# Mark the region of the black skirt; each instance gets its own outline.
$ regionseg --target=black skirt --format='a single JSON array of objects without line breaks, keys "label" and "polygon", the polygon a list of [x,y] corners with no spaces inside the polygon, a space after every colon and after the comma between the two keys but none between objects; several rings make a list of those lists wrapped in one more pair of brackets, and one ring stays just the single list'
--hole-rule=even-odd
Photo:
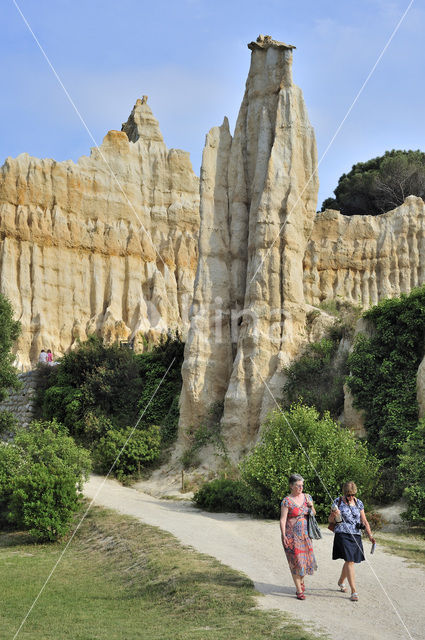
[{"label": "black skirt", "polygon": [[362,542],[361,535],[356,535],[345,533],[335,533],[333,546],[332,559],[342,559],[349,562],[359,563],[365,560]]}]

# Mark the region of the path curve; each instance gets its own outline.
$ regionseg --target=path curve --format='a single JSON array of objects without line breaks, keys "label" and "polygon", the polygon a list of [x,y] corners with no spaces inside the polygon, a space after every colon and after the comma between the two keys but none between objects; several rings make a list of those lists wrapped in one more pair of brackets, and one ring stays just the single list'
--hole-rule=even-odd
[{"label": "path curve", "polygon": [[90,500],[96,496],[95,503],[135,517],[147,524],[159,527],[173,534],[184,544],[216,558],[225,564],[244,573],[254,581],[255,588],[265,596],[258,599],[259,607],[279,609],[292,614],[306,625],[329,634],[335,640],[345,640],[350,637],[360,640],[425,640],[425,610],[423,601],[425,592],[425,571],[421,568],[411,568],[405,560],[377,549],[373,557],[368,554],[370,544],[364,543],[368,561],[356,566],[357,584],[360,599],[358,603],[352,603],[346,595],[335,589],[342,562],[330,560],[333,534],[326,529],[322,529],[323,539],[313,543],[319,568],[315,575],[306,579],[307,588],[305,601],[296,601],[292,581],[281,545],[279,527],[276,521],[260,520],[237,514],[213,514],[200,511],[189,502],[162,500],[124,486],[113,480],[92,476],[85,486],[84,493]]}]

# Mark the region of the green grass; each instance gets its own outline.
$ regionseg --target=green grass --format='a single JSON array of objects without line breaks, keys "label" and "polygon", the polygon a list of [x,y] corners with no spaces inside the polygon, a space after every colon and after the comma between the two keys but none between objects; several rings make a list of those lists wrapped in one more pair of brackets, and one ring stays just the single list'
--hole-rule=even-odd
[{"label": "green grass", "polygon": [[375,535],[378,544],[383,547],[388,552],[407,559],[417,564],[424,566],[425,564],[425,541],[424,537],[417,537],[417,532],[409,536],[395,536],[392,534],[381,534]]},{"label": "green grass", "polygon": [[[280,613],[257,609],[253,584],[248,578],[211,558],[184,547],[171,535],[127,517],[95,507],[89,514],[68,549],[18,636],[19,640],[138,640],[311,640],[318,637],[307,632]],[[4,585],[0,613],[1,637],[12,639],[63,549],[65,543],[44,545],[32,543],[28,536],[20,532],[0,534],[0,583]]]}]

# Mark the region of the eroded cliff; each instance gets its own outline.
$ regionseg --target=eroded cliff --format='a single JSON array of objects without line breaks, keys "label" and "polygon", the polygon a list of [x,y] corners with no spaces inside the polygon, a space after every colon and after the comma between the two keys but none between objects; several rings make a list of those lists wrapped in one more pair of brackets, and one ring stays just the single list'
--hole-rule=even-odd
[{"label": "eroded cliff", "polygon": [[109,131],[99,148],[92,149],[90,157],[81,157],[77,163],[33,158],[25,154],[5,161],[0,174],[0,291],[9,298],[22,325],[22,333],[17,345],[18,362],[26,368],[34,364],[41,348],[51,348],[57,356],[69,349],[77,338],[85,339],[88,334],[96,331],[110,341],[177,328],[186,331],[197,261],[197,246],[199,223],[199,181],[193,172],[188,152],[166,148],[158,125],[145,98],[138,101],[121,131]]}]

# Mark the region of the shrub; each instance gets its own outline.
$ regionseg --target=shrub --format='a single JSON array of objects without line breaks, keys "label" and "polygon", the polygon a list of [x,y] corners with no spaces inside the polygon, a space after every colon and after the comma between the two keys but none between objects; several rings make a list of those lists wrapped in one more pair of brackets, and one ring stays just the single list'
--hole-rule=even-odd
[{"label": "shrub", "polygon": [[113,473],[122,480],[125,476],[133,476],[140,475],[142,466],[155,461],[160,456],[161,445],[160,426],[152,425],[143,429],[130,427],[118,430],[113,428],[105,434],[94,448],[93,453],[94,464],[101,473],[108,473],[113,465]]},{"label": "shrub", "polygon": [[204,484],[194,496],[193,500],[198,507],[210,512],[224,512],[247,513],[269,517],[274,517],[275,513],[274,509],[270,509],[270,505],[266,502],[261,494],[241,479],[230,479],[221,477]]},{"label": "shrub", "polygon": [[375,511],[370,511],[372,512],[366,512],[365,514],[368,521],[370,525],[372,531],[377,531],[382,529],[382,527],[386,522],[386,521],[380,513]]},{"label": "shrub", "polygon": [[425,523],[425,419],[421,419],[415,429],[409,436],[403,448],[400,458],[399,476],[401,482],[405,487],[404,494],[408,502],[408,507],[406,511],[402,516],[407,520],[417,523]]},{"label": "shrub", "polygon": [[97,438],[99,433],[92,429],[93,425],[88,415],[107,416],[119,428],[136,421],[138,410],[137,403],[141,394],[143,385],[136,356],[131,350],[114,345],[110,346],[104,345],[101,339],[91,335],[88,340],[63,357],[60,364],[44,383],[45,387],[42,391],[42,397],[40,401],[42,416],[47,419],[55,418],[64,424],[70,432],[86,444],[93,442],[93,437]]},{"label": "shrub", "polygon": [[65,534],[69,529],[73,514],[79,507],[79,496],[82,489],[83,480],[87,478],[90,467],[89,455],[85,450],[77,446],[64,427],[55,421],[51,422],[34,421],[27,429],[20,428],[16,431],[14,444],[3,444],[0,460],[0,477],[8,481],[8,489],[2,491],[7,520],[15,526],[27,529],[38,540],[55,540]]},{"label": "shrub", "polygon": [[342,428],[332,419],[328,413],[321,417],[315,408],[299,404],[282,413],[278,411],[272,412],[262,430],[261,439],[251,453],[241,464],[241,477],[254,491],[262,497],[262,501],[276,517],[279,513],[281,500],[288,491],[288,478],[291,473],[298,472],[304,477],[306,490],[311,494],[315,502],[318,518],[323,521],[327,518],[332,498],[340,493],[342,484],[348,480],[355,480],[362,500],[367,501],[372,495],[379,473],[379,464],[376,458],[368,452],[366,445],[355,438],[351,432]]},{"label": "shrub", "polygon": [[15,431],[19,423],[16,418],[11,412],[7,411],[0,411],[0,437],[8,437],[12,435]]},{"label": "shrub", "polygon": [[186,431],[186,435],[189,440],[190,445],[183,453],[181,457],[182,464],[185,469],[198,464],[199,460],[197,455],[202,448],[212,443],[217,454],[227,459],[227,452],[225,444],[221,434],[221,419],[223,414],[224,406],[224,402],[213,402],[209,408],[207,414],[203,423],[196,428],[191,427]]},{"label": "shrub", "polygon": [[17,446],[12,443],[7,443],[3,441],[0,441],[0,524],[4,527],[7,523],[7,511],[11,496],[12,488],[12,480],[14,473],[16,473],[20,466],[22,461],[22,452]]},{"label": "shrub", "polygon": [[285,371],[287,379],[283,389],[283,396],[284,406],[288,407],[295,402],[302,400],[306,405],[314,406],[321,413],[329,411],[334,418],[342,412],[344,404],[344,396],[343,385],[345,377],[348,372],[347,365],[347,353],[343,353],[339,359],[335,358],[338,352],[339,338],[324,338],[320,341],[307,345],[302,355],[287,367]]},{"label": "shrub", "polygon": [[[138,411],[143,414],[140,424],[147,426],[153,424],[160,425],[163,443],[167,444],[174,440],[177,434],[179,415],[179,397],[182,385],[181,368],[183,361],[184,345],[178,333],[174,335],[169,335],[162,337],[159,343],[153,347],[152,351],[141,354],[137,357],[143,382],[143,388],[138,403]],[[156,390],[153,401],[149,402]]]},{"label": "shrub", "polygon": [[[70,433],[87,446],[91,447],[112,428],[124,428],[136,422],[141,413],[140,427],[148,427],[152,424],[160,425],[163,444],[171,442],[176,437],[179,414],[179,396],[182,382],[181,373],[184,346],[178,334],[165,337],[149,352],[137,355],[127,348],[115,345],[105,346],[100,338],[93,336],[62,358],[60,366],[52,368],[53,373],[43,375],[38,401],[42,417],[48,419],[55,418],[67,426]],[[173,363],[165,378],[168,367]]]},{"label": "shrub", "polygon": [[15,341],[19,335],[21,329],[20,322],[13,320],[13,310],[11,305],[7,298],[0,294],[0,402],[6,397],[8,388],[18,388],[20,385],[15,368],[13,366],[13,362],[15,358],[12,352],[12,348]]},{"label": "shrub", "polygon": [[401,484],[397,478],[398,458],[409,435],[416,428],[418,417],[418,409],[416,393],[416,374],[423,355],[423,337],[425,329],[425,287],[415,289],[407,296],[385,300],[365,313],[364,317],[373,323],[374,331],[370,338],[359,333],[348,361],[350,372],[347,383],[353,395],[355,406],[365,411],[365,425],[368,441],[376,455],[383,460],[383,490],[378,497],[389,500],[399,497],[401,493]]}]

